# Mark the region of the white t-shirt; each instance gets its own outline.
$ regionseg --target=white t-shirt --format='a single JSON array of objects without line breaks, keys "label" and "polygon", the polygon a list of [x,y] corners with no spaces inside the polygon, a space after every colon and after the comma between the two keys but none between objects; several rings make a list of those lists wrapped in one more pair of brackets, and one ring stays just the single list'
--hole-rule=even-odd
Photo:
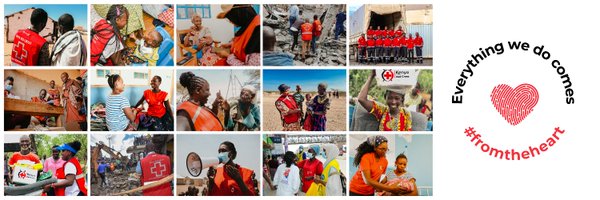
[{"label": "white t-shirt", "polygon": [[[65,188],[65,196],[76,196],[78,195],[80,191],[76,180],[75,179],[72,185]],[[77,176],[77,170],[74,164],[69,162],[65,165],[64,169],[65,171],[65,175],[67,175],[71,174]]]},{"label": "white t-shirt", "polygon": [[275,185],[277,185],[276,196],[294,196],[294,194],[298,193],[300,185],[300,174],[299,176],[300,170],[296,165],[292,165],[288,168],[285,163],[280,165],[279,165],[275,173],[273,183]]}]

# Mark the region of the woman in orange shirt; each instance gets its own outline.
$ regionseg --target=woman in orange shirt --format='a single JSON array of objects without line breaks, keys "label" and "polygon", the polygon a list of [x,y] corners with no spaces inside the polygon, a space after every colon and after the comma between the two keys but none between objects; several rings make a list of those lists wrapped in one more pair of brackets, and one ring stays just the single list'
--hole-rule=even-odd
[{"label": "woman in orange shirt", "polygon": [[135,106],[137,109],[145,100],[148,104],[148,109],[146,114],[146,118],[139,125],[147,124],[149,131],[173,131],[173,126],[172,113],[169,101],[167,98],[168,94],[167,92],[163,91],[159,88],[162,82],[162,78],[159,76],[154,76],[151,80],[150,84],[152,89],[145,90],[142,97]]},{"label": "woman in orange shirt", "polygon": [[382,180],[387,168],[388,162],[385,155],[388,150],[388,140],[384,136],[378,135],[367,137],[367,140],[359,145],[356,150],[357,152],[354,158],[354,164],[358,169],[352,178],[350,184],[350,196],[374,196],[376,190],[381,190],[396,193],[400,192],[402,188],[397,186],[391,186],[381,183]]}]

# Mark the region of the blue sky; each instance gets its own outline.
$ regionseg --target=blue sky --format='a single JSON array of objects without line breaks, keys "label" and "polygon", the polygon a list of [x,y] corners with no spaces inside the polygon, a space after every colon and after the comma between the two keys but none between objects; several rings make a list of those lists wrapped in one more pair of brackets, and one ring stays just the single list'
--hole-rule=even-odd
[{"label": "blue sky", "polygon": [[316,91],[319,83],[324,82],[328,84],[328,90],[335,89],[342,91],[346,91],[346,70],[307,70],[304,69],[300,70],[264,70],[263,73],[264,91],[278,91],[277,87],[283,83],[289,86],[294,90],[296,85],[301,85],[304,92],[305,91]]},{"label": "blue sky", "polygon": [[88,10],[86,4],[42,4],[20,4],[16,5],[5,5],[4,10],[5,16],[9,15],[13,13],[33,7],[38,8],[42,8],[48,13],[49,17],[57,21],[61,15],[67,13],[71,14],[75,20],[75,26],[81,26],[87,28],[88,19],[87,14]]}]

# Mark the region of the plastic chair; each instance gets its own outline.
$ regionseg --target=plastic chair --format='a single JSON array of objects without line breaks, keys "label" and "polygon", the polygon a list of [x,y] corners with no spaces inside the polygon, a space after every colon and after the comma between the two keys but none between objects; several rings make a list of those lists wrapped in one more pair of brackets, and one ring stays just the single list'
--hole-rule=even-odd
[{"label": "plastic chair", "polygon": [[158,51],[159,57],[158,61],[157,62],[157,66],[172,66],[174,65],[174,61],[172,55],[171,57],[170,52],[174,46],[174,42],[169,33],[162,27],[156,27],[156,31],[160,33],[163,39],[162,43],[161,43]]}]

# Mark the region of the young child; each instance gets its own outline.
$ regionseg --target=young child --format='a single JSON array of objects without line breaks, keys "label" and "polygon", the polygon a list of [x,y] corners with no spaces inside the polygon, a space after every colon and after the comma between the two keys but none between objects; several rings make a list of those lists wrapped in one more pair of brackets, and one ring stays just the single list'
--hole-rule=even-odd
[{"label": "young child", "polygon": [[120,94],[124,91],[124,86],[123,79],[117,74],[112,75],[107,75],[108,79],[108,83],[112,91],[107,100],[106,105],[106,120],[109,131],[124,131],[135,130],[135,126],[133,124],[136,115],[134,109],[132,109],[127,98]]},{"label": "young child", "polygon": [[115,4],[110,7],[105,19],[99,20],[94,26],[92,30],[91,51],[91,65],[94,66],[98,65],[109,66],[119,66],[124,64],[124,59],[122,52],[125,48],[122,37],[120,33],[120,29],[123,29],[127,24],[129,18],[129,14],[127,8],[120,4]]},{"label": "young child", "polygon": [[403,154],[399,154],[397,157],[395,163],[397,169],[386,172],[386,177],[383,182],[388,185],[393,185],[401,187],[403,191],[398,194],[394,194],[389,192],[382,192],[376,193],[380,196],[391,196],[395,195],[410,196],[415,196],[419,194],[416,190],[416,179],[412,175],[412,174],[406,171],[407,162],[407,157]]},{"label": "young child", "polygon": [[140,38],[136,38],[136,47],[134,51],[134,55],[138,58],[147,63],[147,66],[156,66],[159,58],[158,51],[163,40],[163,38],[158,31],[154,29],[147,32]]}]

